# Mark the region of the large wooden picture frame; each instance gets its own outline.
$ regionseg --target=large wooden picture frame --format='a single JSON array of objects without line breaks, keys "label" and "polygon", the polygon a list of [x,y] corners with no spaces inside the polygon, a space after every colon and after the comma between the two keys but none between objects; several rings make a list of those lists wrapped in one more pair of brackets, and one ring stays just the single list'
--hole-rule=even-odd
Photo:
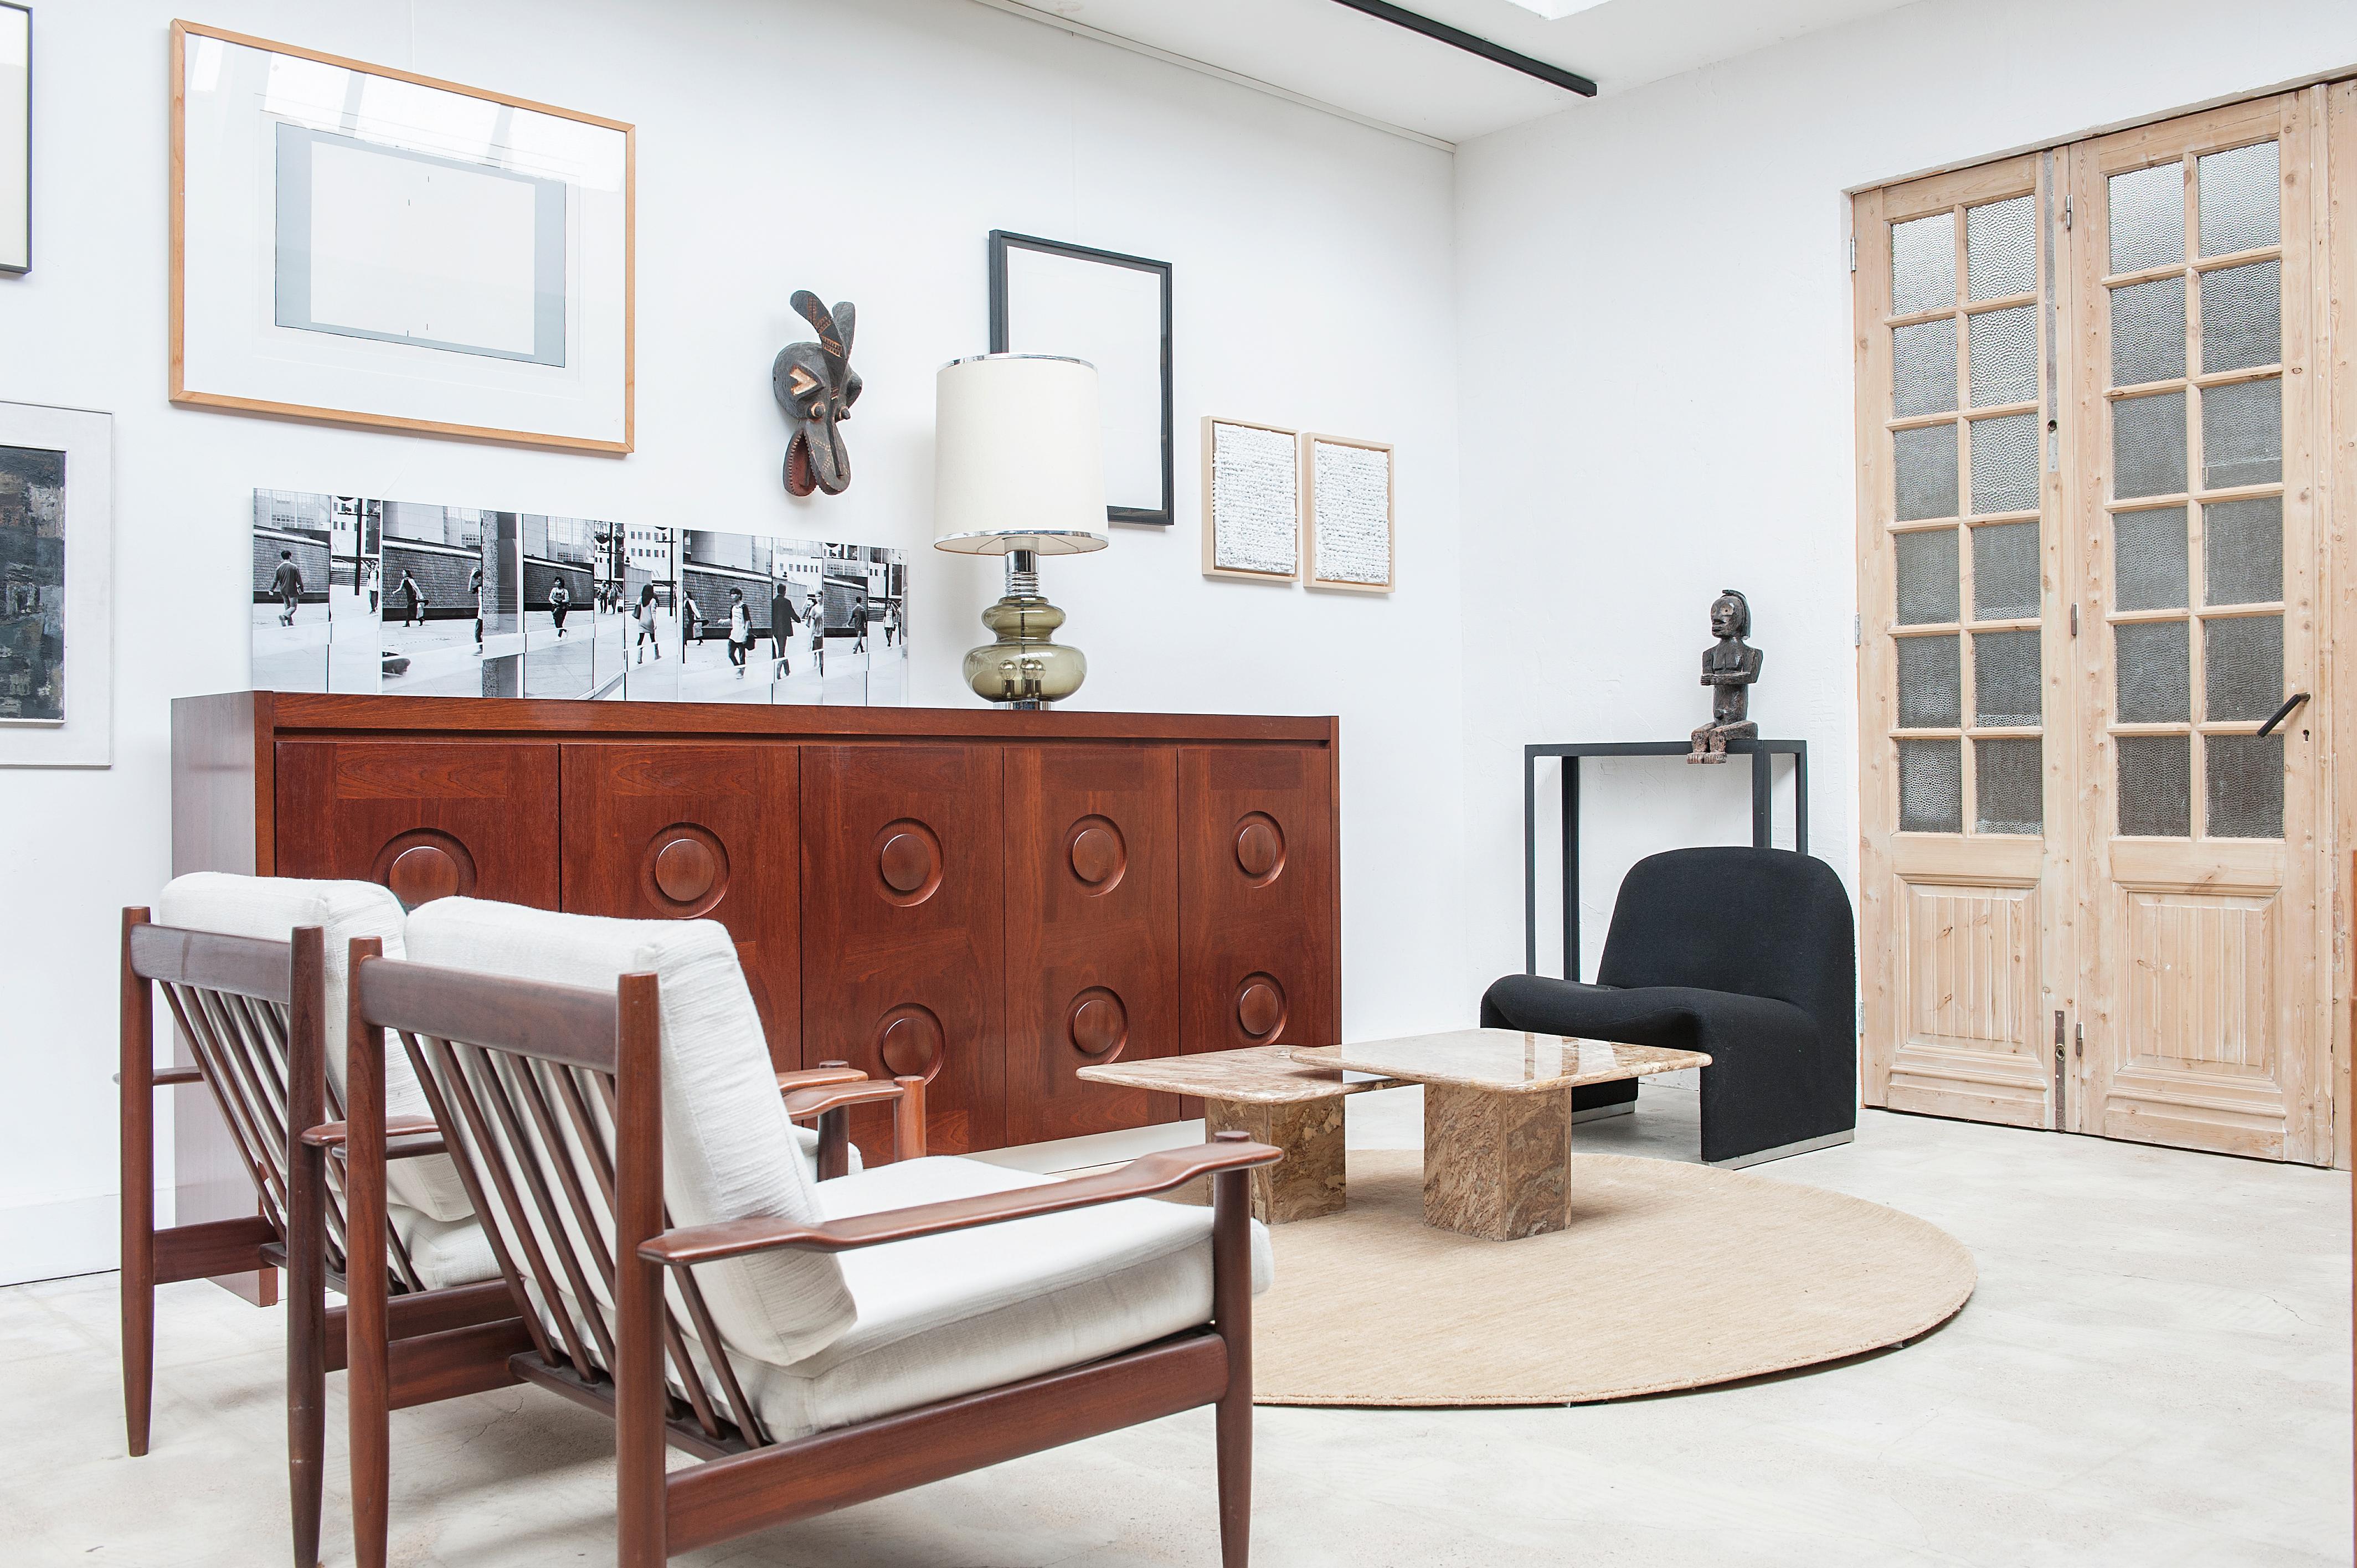
[{"label": "large wooden picture frame", "polygon": [[[1304,434],[1298,463],[1301,489],[1301,531],[1308,557],[1305,582],[1310,588],[1375,594],[1389,594],[1396,586],[1395,457],[1390,444],[1318,434]],[[1364,563],[1373,548],[1372,531],[1366,521],[1363,496],[1345,497],[1329,484],[1328,500],[1349,500],[1355,516],[1337,516],[1330,521],[1321,509],[1317,478],[1321,447],[1340,452],[1380,453],[1383,483],[1380,579],[1368,574]]]},{"label": "large wooden picture frame", "polygon": [[[635,131],[629,124],[179,20],[171,26],[170,400],[178,404],[448,436],[626,455],[634,446]],[[433,263],[400,267],[404,253]]]}]

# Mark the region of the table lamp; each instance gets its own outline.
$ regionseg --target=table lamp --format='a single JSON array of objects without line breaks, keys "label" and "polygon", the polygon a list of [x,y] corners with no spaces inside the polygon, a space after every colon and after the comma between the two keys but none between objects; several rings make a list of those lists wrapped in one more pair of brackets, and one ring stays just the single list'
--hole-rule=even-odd
[{"label": "table lamp", "polygon": [[1087,672],[1082,652],[1051,639],[1067,617],[1039,593],[1038,556],[1100,551],[1108,543],[1097,371],[1086,360],[1057,356],[1001,353],[955,360],[938,371],[935,511],[937,550],[1006,556],[1006,595],[980,617],[996,639],[966,653],[962,673],[978,696],[1016,708],[1037,709],[1077,692]]}]

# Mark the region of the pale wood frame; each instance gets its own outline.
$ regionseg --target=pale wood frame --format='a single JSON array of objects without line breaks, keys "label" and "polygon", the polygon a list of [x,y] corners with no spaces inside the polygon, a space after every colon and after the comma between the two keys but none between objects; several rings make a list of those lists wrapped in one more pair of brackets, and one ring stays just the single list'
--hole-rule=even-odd
[{"label": "pale wood frame", "polygon": [[[177,404],[441,436],[534,446],[625,456],[635,448],[635,127],[631,124],[545,103],[176,18],[170,27],[169,402]],[[308,60],[619,132],[624,137],[623,233],[623,436],[618,441],[424,420],[193,391],[185,385],[185,292],[186,39],[191,36]]]},{"label": "pale wood frame", "polygon": [[[1204,576],[1229,580],[1290,584],[1301,581],[1307,569],[1304,520],[1307,492],[1301,433],[1288,427],[1207,414],[1201,418],[1200,454],[1202,525],[1202,569]],[[1215,506],[1213,460],[1215,427],[1224,425],[1283,435],[1294,443],[1296,464],[1294,519],[1294,566],[1290,572],[1276,573],[1218,566],[1217,562],[1218,522]]]},{"label": "pale wood frame", "polygon": [[[1303,580],[1307,587],[1327,591],[1387,594],[1395,590],[1397,573],[1396,506],[1397,476],[1395,453],[1392,444],[1306,432],[1300,435],[1297,466],[1300,501],[1298,532],[1307,558],[1303,565]],[[1382,452],[1385,457],[1386,479],[1385,512],[1387,548],[1387,576],[1379,584],[1325,578],[1319,575],[1317,559],[1314,453],[1318,444]]]}]

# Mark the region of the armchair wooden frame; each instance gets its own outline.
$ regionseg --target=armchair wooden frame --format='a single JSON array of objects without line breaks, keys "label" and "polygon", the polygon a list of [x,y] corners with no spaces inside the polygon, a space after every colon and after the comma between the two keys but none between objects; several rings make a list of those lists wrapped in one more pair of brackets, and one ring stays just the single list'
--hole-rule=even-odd
[{"label": "armchair wooden frame", "polygon": [[[326,1165],[317,1126],[328,1112],[343,1114],[326,1069],[324,930],[298,927],[284,943],[156,925],[143,907],[123,911],[120,1021],[122,1349],[127,1446],[135,1457],[149,1451],[156,1286],[249,1271],[287,1270],[287,1419],[294,1559],[298,1568],[318,1563],[327,1374],[347,1364],[347,1309],[327,1305],[326,1292],[346,1288],[350,1237],[382,1235],[382,1244],[359,1247],[390,1294],[373,1348],[398,1359],[400,1402],[423,1402],[514,1380],[478,1365],[477,1350],[513,1350],[526,1340],[501,1281],[428,1291],[382,1208],[355,1230],[345,1182]],[[153,1094],[157,1088],[206,1084],[257,1195],[255,1216],[156,1229],[154,1222]],[[195,1065],[157,1069],[154,1062],[154,997],[157,986]],[[432,1123],[407,1121],[379,1134],[390,1160],[443,1153],[443,1142]]]},{"label": "armchair wooden frame", "polygon": [[[617,1423],[618,1562],[623,1568],[661,1568],[673,1555],[1203,1404],[1216,1404],[1222,1541],[1226,1568],[1244,1568],[1249,1550],[1251,1423],[1249,1171],[1281,1158],[1279,1151],[1222,1133],[1222,1142],[1148,1155],[1112,1173],[809,1225],[759,1219],[673,1230],[663,1197],[658,989],[653,974],[622,975],[613,993],[383,960],[365,939],[353,944],[349,1043],[354,1122],[350,1151],[353,1224],[381,1223],[386,1150],[382,1112],[359,1086],[381,1085],[389,1030],[407,1050],[490,1238],[533,1344],[507,1359],[515,1376],[613,1416]],[[837,1251],[1167,1192],[1208,1175],[1213,1183],[1213,1322],[1083,1365],[779,1443],[765,1431],[726,1354],[695,1355],[722,1343],[695,1278],[696,1266],[780,1247]],[[350,1297],[355,1348],[350,1399],[356,1545],[361,1568],[384,1568],[387,1525],[386,1369],[361,1362],[386,1305],[382,1260],[354,1258]],[[823,1113],[843,1114],[856,1096],[884,1097],[888,1085],[845,1082],[788,1090],[835,1100]],[[667,1471],[666,1445],[697,1455],[704,1463]]]}]

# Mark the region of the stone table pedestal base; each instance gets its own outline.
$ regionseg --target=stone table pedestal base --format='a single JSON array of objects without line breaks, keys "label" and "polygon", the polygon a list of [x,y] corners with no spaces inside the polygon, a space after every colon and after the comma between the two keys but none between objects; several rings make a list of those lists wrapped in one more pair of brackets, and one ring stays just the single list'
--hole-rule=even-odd
[{"label": "stone table pedestal base", "polygon": [[1428,1225],[1489,1240],[1514,1240],[1563,1230],[1566,1224],[1572,1097],[1570,1089],[1514,1094],[1427,1081],[1425,1090],[1425,1217]]},{"label": "stone table pedestal base", "polygon": [[1346,1207],[1344,1099],[1337,1095],[1326,1099],[1280,1103],[1233,1101],[1207,1099],[1203,1101],[1207,1140],[1224,1131],[1239,1131],[1251,1139],[1283,1150],[1285,1158],[1275,1165],[1255,1168],[1251,1174],[1252,1216],[1267,1224],[1281,1224],[1337,1213]]}]

